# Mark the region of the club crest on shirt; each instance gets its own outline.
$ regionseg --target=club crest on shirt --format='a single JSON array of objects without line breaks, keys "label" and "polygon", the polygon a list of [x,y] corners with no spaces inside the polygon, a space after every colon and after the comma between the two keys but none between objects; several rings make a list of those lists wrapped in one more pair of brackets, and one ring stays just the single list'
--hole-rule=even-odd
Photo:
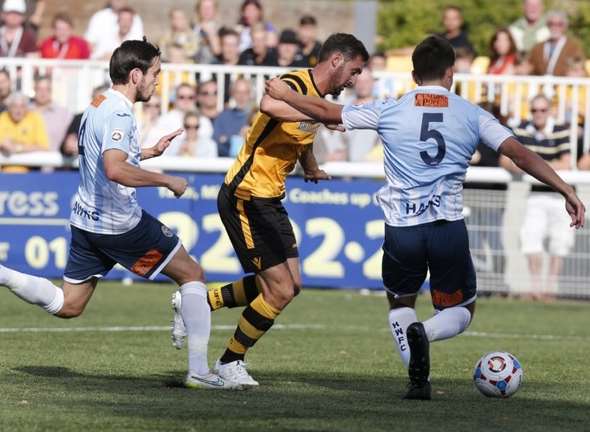
[{"label": "club crest on shirt", "polygon": [[161,229],[163,234],[167,237],[172,237],[174,234],[167,226],[163,225],[162,224]]},{"label": "club crest on shirt", "polygon": [[112,132],[111,137],[112,141],[117,142],[121,141],[124,135],[124,133],[122,130],[118,129],[114,129]]}]

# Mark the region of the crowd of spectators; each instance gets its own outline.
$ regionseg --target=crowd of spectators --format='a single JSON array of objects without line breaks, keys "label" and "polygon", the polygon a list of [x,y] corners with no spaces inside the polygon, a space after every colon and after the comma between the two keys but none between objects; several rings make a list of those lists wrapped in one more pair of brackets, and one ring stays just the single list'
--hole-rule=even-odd
[{"label": "crowd of spectators", "polygon": [[[321,42],[318,38],[318,20],[312,15],[301,15],[297,28],[279,28],[268,20],[261,0],[243,0],[236,25],[221,25],[217,0],[197,0],[192,17],[183,8],[173,7],[167,12],[167,26],[158,42],[164,62],[188,64],[192,63],[237,66],[313,67],[318,61]],[[168,150],[169,155],[190,155],[200,157],[234,157],[242,144],[255,108],[253,81],[246,76],[227,74],[218,82],[215,76],[195,80],[189,72],[170,72],[168,94],[171,106],[162,107],[161,91],[143,106],[140,121],[141,134],[144,145],[152,145],[162,135],[177,128],[186,128],[186,135]],[[497,30],[490,41],[488,53],[475,53],[460,6],[447,6],[442,9],[440,35],[448,39],[456,51],[455,71],[470,74],[475,59],[484,55],[489,61],[486,71],[491,75],[522,74],[586,76],[585,57],[580,42],[568,34],[568,16],[560,11],[544,11],[544,0],[523,0],[523,16],[511,24]],[[55,59],[89,59],[108,60],[113,50],[125,40],[143,38],[145,26],[140,15],[123,0],[109,0],[106,6],[90,17],[83,35],[75,35],[73,18],[67,12],[58,12],[52,18],[49,36],[41,40],[37,38],[46,0],[37,0],[28,15],[25,0],[3,0],[0,33],[0,57],[37,57]],[[0,132],[0,149],[4,154],[42,148],[61,151],[64,156],[74,156],[77,150],[76,133],[80,117],[53,102],[51,76],[38,76],[25,111],[38,114],[43,126],[38,138],[26,137],[26,145],[16,145],[19,139],[15,131],[24,120],[16,113],[24,95],[10,98],[14,80],[6,70],[0,69],[0,112],[5,111],[4,119],[11,126]],[[321,161],[371,161],[382,157],[377,134],[360,131],[344,135],[322,127],[318,135],[316,150]],[[374,72],[387,71],[388,59],[383,52],[374,53],[353,89],[341,97],[342,102],[366,103],[378,98],[395,96],[395,79],[387,77],[374,78]],[[590,168],[590,157],[579,150],[580,168]],[[223,107],[219,105],[218,91],[223,93]]]},{"label": "crowd of spectators", "polygon": [[523,16],[510,25],[498,29],[491,38],[488,52],[477,53],[469,39],[461,8],[454,6],[444,7],[442,18],[444,31],[439,34],[448,39],[459,54],[462,61],[459,71],[466,73],[472,72],[472,63],[478,56],[487,62],[486,73],[498,75],[523,75],[588,76],[584,66],[586,59],[580,40],[568,34],[569,19],[565,12],[558,10],[544,11],[544,0],[523,0]]},{"label": "crowd of spectators", "polygon": [[[234,26],[221,26],[216,0],[197,0],[192,17],[182,8],[172,7],[167,14],[168,27],[157,42],[161,49],[163,63],[298,67],[313,67],[318,61],[321,43],[318,39],[318,22],[313,15],[301,15],[297,29],[287,28],[280,30],[265,18],[263,6],[259,0],[243,0],[239,20]],[[160,92],[143,105],[139,123],[143,144],[147,146],[157,141],[160,136],[178,128],[184,128],[186,133],[169,148],[166,154],[202,157],[235,156],[243,142],[254,108],[252,80],[225,74],[223,83],[224,107],[219,110],[217,80],[198,80],[196,85],[188,72],[179,72],[180,79],[171,79],[169,90],[171,105],[163,110]],[[77,60],[108,60],[116,47],[126,40],[139,39],[144,36],[144,24],[140,15],[123,0],[109,0],[106,6],[92,15],[83,34],[75,34],[73,17],[62,10],[52,17],[49,34],[44,40],[37,37],[46,5],[46,0],[36,0],[32,13],[28,13],[26,0],[5,0],[1,3],[0,32],[0,57],[18,57]],[[36,150],[60,151],[65,157],[75,157],[77,153],[77,131],[82,113],[75,114],[53,102],[51,75],[36,76],[33,95],[15,94],[17,76],[11,76],[7,69],[0,69],[0,113],[7,111],[1,117],[0,152],[5,155]],[[94,91],[105,91],[102,85]],[[32,124],[36,134],[30,133]]]}]

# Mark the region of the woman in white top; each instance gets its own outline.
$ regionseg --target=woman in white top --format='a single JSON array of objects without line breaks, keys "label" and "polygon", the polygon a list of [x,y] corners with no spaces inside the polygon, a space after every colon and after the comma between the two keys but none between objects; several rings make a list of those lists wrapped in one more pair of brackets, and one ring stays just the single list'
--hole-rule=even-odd
[{"label": "woman in white top", "polygon": [[216,158],[218,155],[217,145],[212,139],[201,137],[198,134],[200,126],[200,115],[194,111],[190,111],[185,114],[183,126],[185,133],[180,136],[180,145],[179,156],[184,156],[200,158]]}]

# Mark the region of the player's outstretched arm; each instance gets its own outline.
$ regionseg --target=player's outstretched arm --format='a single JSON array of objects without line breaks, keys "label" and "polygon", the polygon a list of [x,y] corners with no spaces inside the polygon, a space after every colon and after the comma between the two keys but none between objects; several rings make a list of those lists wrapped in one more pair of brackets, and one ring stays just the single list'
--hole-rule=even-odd
[{"label": "player's outstretched arm", "polygon": [[164,136],[153,146],[148,148],[142,149],[141,154],[141,160],[149,159],[155,157],[162,155],[165,150],[169,147],[173,139],[183,133],[183,129],[179,129],[169,134]]},{"label": "player's outstretched arm", "polygon": [[500,145],[499,152],[512,160],[514,164],[524,171],[552,188],[564,196],[566,203],[566,209],[571,218],[571,222],[570,226],[579,228],[584,226],[585,214],[585,207],[571,186],[565,183],[553,169],[550,165],[545,162],[540,156],[528,149],[513,137],[509,137]]},{"label": "player's outstretched arm", "polygon": [[342,123],[342,105],[332,103],[318,97],[304,96],[294,91],[283,81],[278,78],[275,78],[266,82],[265,87],[266,93],[272,98],[286,103],[297,110],[320,122],[328,124],[338,124]]},{"label": "player's outstretched arm", "polygon": [[312,120],[312,118],[297,110],[286,103],[272,98],[267,95],[264,95],[260,104],[260,111],[272,118],[280,121],[295,122]]},{"label": "player's outstretched arm", "polygon": [[123,151],[116,149],[108,149],[103,154],[103,159],[105,174],[108,179],[112,181],[128,187],[147,187],[152,186],[165,187],[172,191],[176,197],[180,197],[185,191],[187,187],[187,182],[184,178],[148,171],[127,163],[128,154]]}]

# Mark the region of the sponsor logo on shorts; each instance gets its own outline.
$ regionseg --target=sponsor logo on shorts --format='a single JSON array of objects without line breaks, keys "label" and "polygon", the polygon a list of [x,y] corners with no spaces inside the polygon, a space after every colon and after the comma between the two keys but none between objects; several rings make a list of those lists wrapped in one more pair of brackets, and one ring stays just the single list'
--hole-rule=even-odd
[{"label": "sponsor logo on shorts", "polygon": [[163,234],[167,237],[172,237],[174,234],[167,226],[163,225],[162,224],[161,229]]},{"label": "sponsor logo on shorts", "polygon": [[262,266],[262,258],[260,257],[256,257],[251,259],[252,263],[260,270]]},{"label": "sponsor logo on shorts", "polygon": [[440,307],[450,307],[455,306],[463,302],[464,296],[462,290],[457,290],[451,293],[447,293],[437,290],[432,290],[432,301],[435,306]]},{"label": "sponsor logo on shorts", "polygon": [[123,139],[124,133],[122,130],[118,129],[114,129],[112,132],[111,137],[112,141],[117,142],[121,141]]},{"label": "sponsor logo on shorts", "polygon": [[162,261],[163,255],[161,252],[156,249],[152,249],[147,252],[132,265],[131,271],[140,276],[144,277]]}]

